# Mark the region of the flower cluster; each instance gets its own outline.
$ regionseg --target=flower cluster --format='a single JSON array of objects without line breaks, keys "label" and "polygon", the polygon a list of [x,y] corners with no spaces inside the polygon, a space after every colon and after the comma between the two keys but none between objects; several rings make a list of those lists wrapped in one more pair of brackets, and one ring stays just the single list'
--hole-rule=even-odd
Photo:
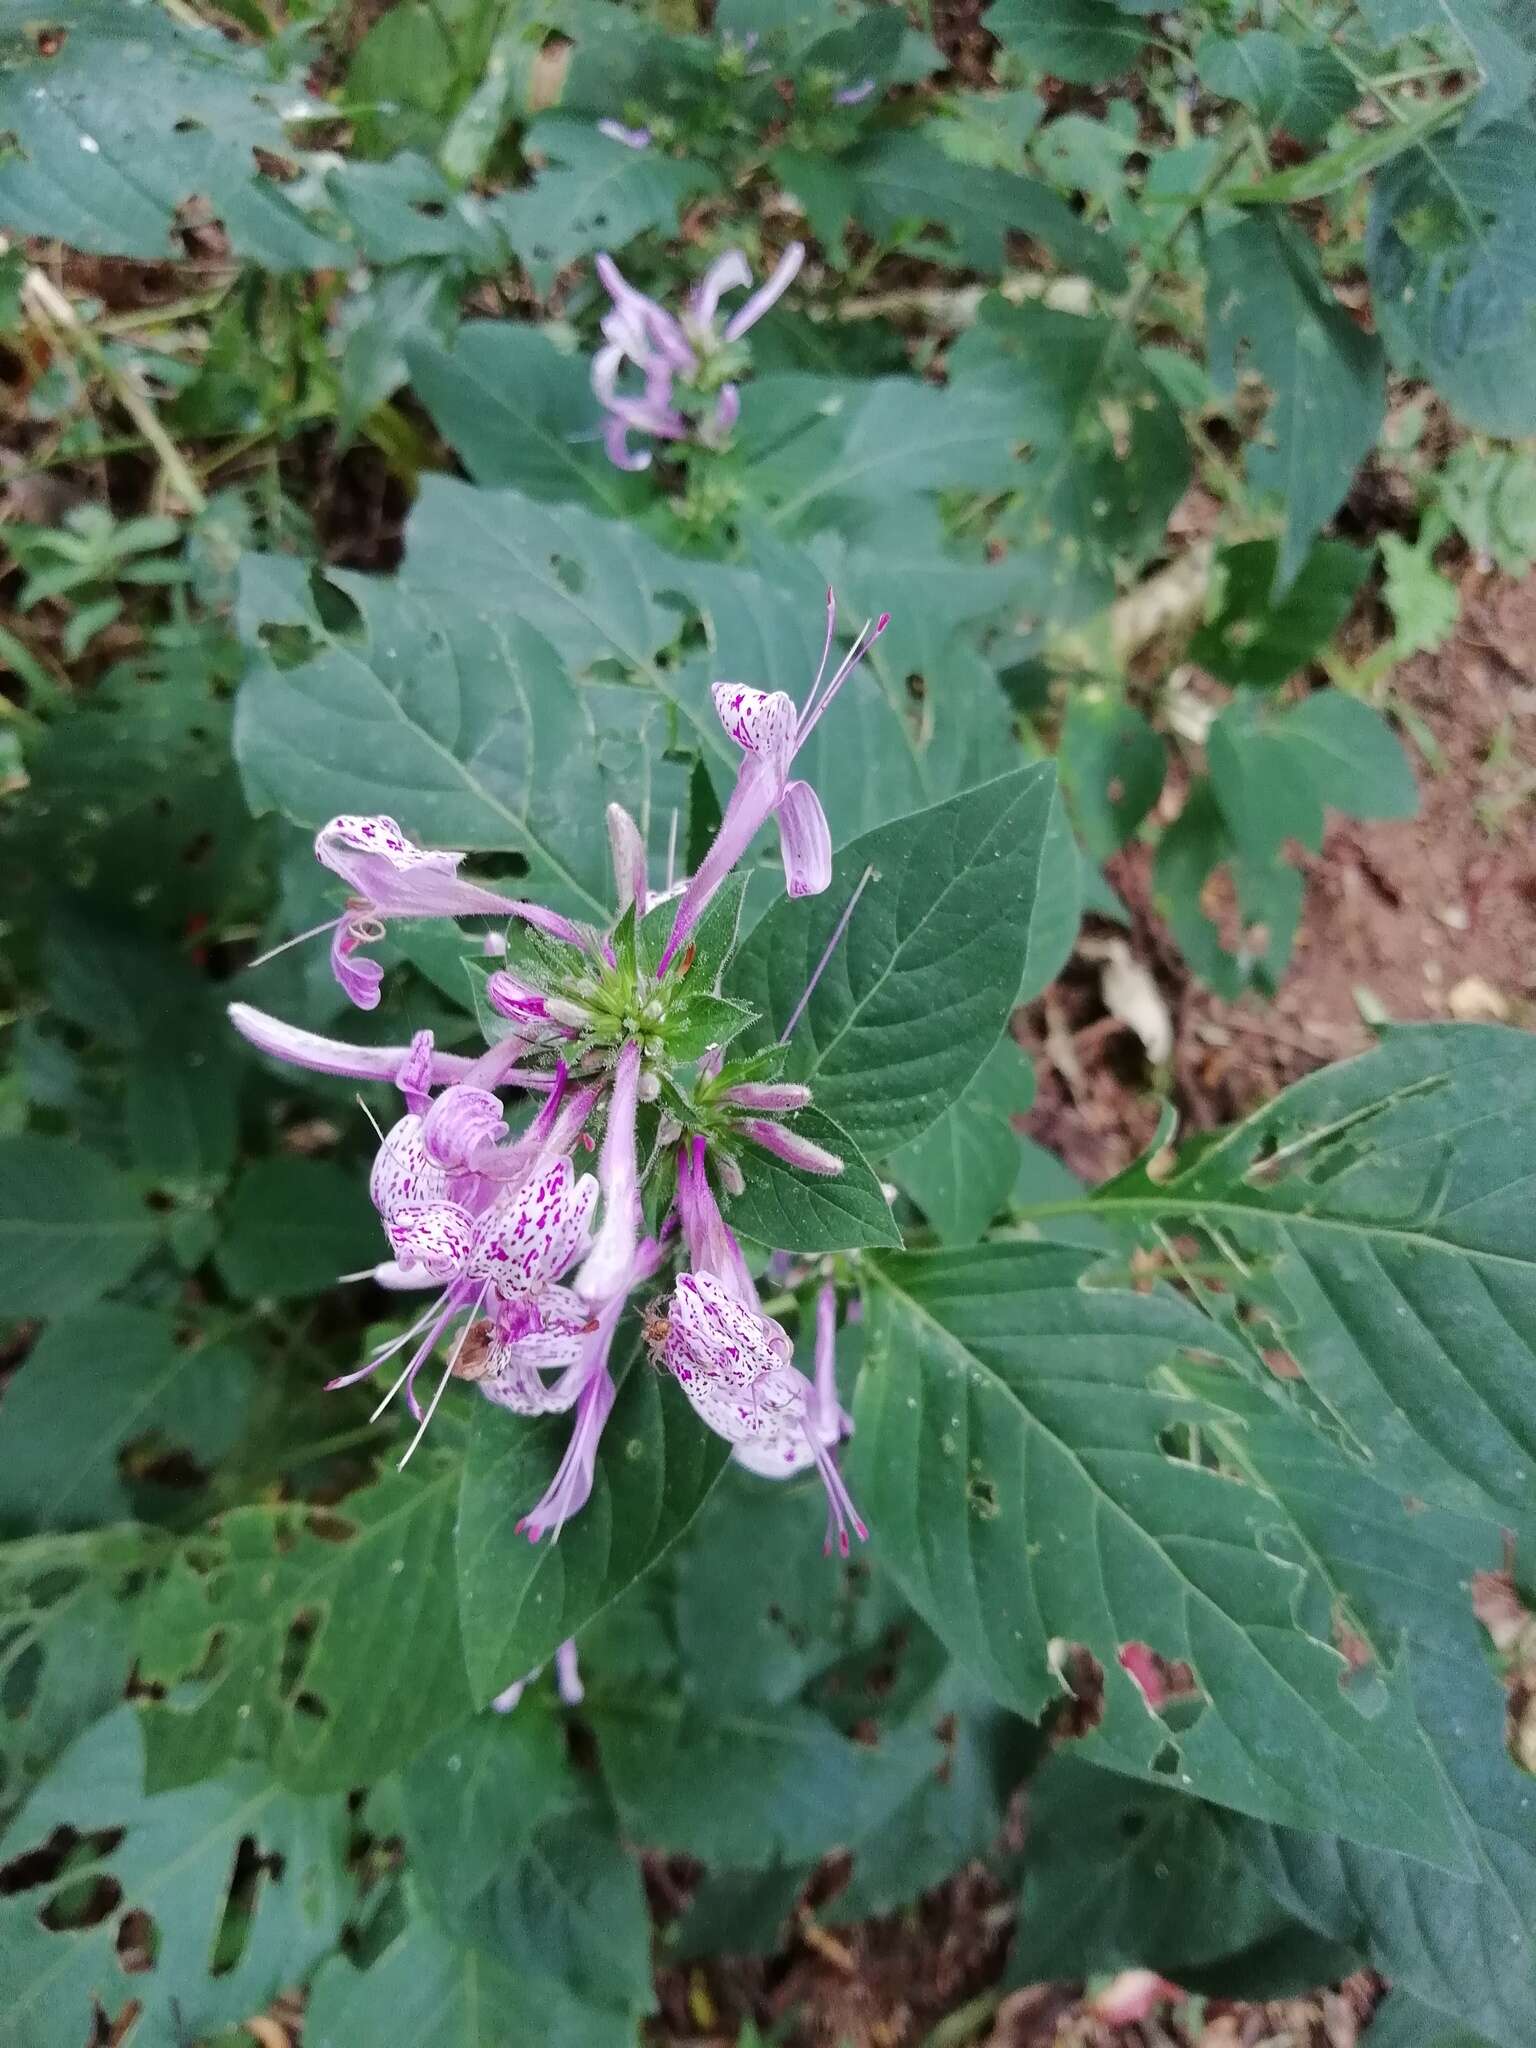
[{"label": "flower cluster", "polygon": [[[790,895],[823,892],[832,882],[831,834],[814,790],[790,775],[798,751],[887,621],[870,624],[828,677],[836,619],[830,592],[822,660],[804,702],[732,682],[714,685],[715,710],[743,757],[716,837],[693,875],[652,890],[640,827],[616,804],[606,814],[619,909],[601,930],[462,878],[463,854],[420,849],[390,817],[337,817],[317,835],[316,855],[351,891],[330,932],[333,973],[350,1000],[368,1010],[380,1003],[383,969],[368,954],[393,918],[495,917],[492,948],[503,962],[485,977],[486,1004],[506,1029],[475,1057],[439,1049],[427,1030],[400,1046],[356,1046],[295,1028],[241,1003],[230,1007],[234,1026],[262,1051],[315,1071],[392,1084],[401,1111],[379,1140],[369,1185],[388,1255],[362,1275],[388,1290],[428,1292],[427,1308],[333,1387],[353,1385],[404,1358],[375,1415],[402,1394],[417,1426],[401,1462],[411,1457],[455,1377],[516,1416],[571,1415],[567,1449],[543,1497],[518,1522],[531,1541],[555,1537],[593,1492],[600,1439],[617,1394],[611,1358],[623,1313],[677,1259],[671,1286],[649,1302],[644,1326],[651,1352],[703,1421],[750,1471],[780,1479],[816,1468],[828,1493],[828,1546],[866,1534],[836,1465],[836,1449],[852,1427],[834,1388],[837,1288],[825,1277],[816,1296],[814,1377],[796,1368],[790,1334],[764,1309],[744,1253],[723,1216],[714,1187],[736,1196],[764,1150],[806,1173],[837,1177],[845,1162],[794,1127],[812,1092],[782,1075],[783,1045],[737,1057],[727,1042],[750,1018],[718,989],[734,935],[734,901],[709,919],[730,875],[770,817],[777,823]],[[417,1381],[440,1351],[436,1383],[423,1401]],[[530,1105],[519,1129],[505,1099],[514,1090]]]},{"label": "flower cluster", "polygon": [[630,285],[607,253],[596,257],[596,272],[612,303],[601,323],[605,343],[592,359],[592,389],[607,414],[604,440],[610,460],[621,469],[638,472],[650,466],[651,451],[630,449],[631,432],[668,442],[690,442],[717,449],[727,441],[740,413],[739,376],[747,358],[741,340],[786,291],[805,259],[803,244],[791,243],[765,282],[732,313],[722,316],[721,302],[726,293],[751,286],[753,276],[743,253],[729,250],[710,266],[678,315]]}]

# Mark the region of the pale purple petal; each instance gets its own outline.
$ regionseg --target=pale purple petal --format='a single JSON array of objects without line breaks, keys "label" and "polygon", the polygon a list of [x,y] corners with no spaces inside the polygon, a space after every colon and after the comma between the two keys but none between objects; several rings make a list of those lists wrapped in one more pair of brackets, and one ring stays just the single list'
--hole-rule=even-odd
[{"label": "pale purple petal", "polygon": [[719,681],[712,684],[712,696],[717,716],[727,734],[747,752],[784,765],[786,769],[796,730],[796,711],[792,699],[782,691],[765,691],[746,684]]},{"label": "pale purple petal", "polygon": [[408,1054],[394,1077],[395,1084],[405,1098],[408,1110],[419,1116],[426,1110],[432,1084],[435,1049],[433,1033],[428,1029],[414,1034]]},{"label": "pale purple petal", "polygon": [[604,449],[613,465],[621,470],[632,473],[644,471],[651,466],[652,456],[649,450],[631,450],[628,441],[628,429],[623,421],[611,416],[603,428]]},{"label": "pale purple petal", "polygon": [[776,1114],[790,1113],[808,1106],[812,1099],[812,1090],[803,1084],[791,1082],[743,1082],[732,1085],[722,1092],[719,1101],[755,1111]]},{"label": "pale purple petal", "polygon": [[739,1120],[735,1127],[740,1133],[789,1165],[818,1176],[835,1177],[843,1173],[845,1162],[839,1157],[771,1119],[748,1118]]},{"label": "pale purple petal", "polygon": [[382,1139],[370,1173],[370,1199],[385,1222],[403,1204],[437,1204],[447,1199],[448,1177],[442,1166],[429,1157],[423,1135],[423,1119],[413,1112],[401,1117]]},{"label": "pale purple petal", "polygon": [[760,288],[747,299],[726,324],[723,339],[728,342],[737,340],[762,318],[780,298],[798,274],[806,254],[803,244],[795,242],[789,245],[772,273]]},{"label": "pale purple petal", "polygon": [[467,1266],[474,1235],[474,1219],[455,1203],[440,1201],[397,1201],[385,1219],[388,1236],[402,1267],[419,1266],[440,1282],[456,1278]]},{"label": "pale purple petal", "polygon": [[377,962],[356,952],[360,942],[351,920],[343,920],[334,930],[330,956],[333,975],[351,1002],[360,1009],[370,1011],[379,1005],[383,971]]},{"label": "pale purple petal", "polygon": [[783,790],[778,764],[750,753],[744,755],[735,787],[725,809],[719,831],[681,897],[671,931],[657,969],[658,978],[664,976],[672,960],[713,897],[775,809]]},{"label": "pale purple petal", "polygon": [[629,284],[609,255],[604,251],[594,259],[597,275],[617,308],[627,321],[640,324],[649,338],[668,358],[676,369],[688,374],[697,367],[697,359],[678,323],[664,307]]},{"label": "pale purple petal", "polygon": [[724,1221],[710,1186],[706,1169],[706,1140],[697,1135],[680,1148],[678,1159],[678,1212],[690,1266],[696,1274],[709,1276],[745,1309],[756,1315],[760,1306],[758,1294],[735,1235]]},{"label": "pale purple petal", "polygon": [[580,1676],[575,1640],[569,1638],[556,1649],[555,1658],[557,1692],[562,1704],[573,1707],[581,1704],[584,1698],[584,1687]]},{"label": "pale purple petal", "polygon": [[343,815],[334,818],[315,836],[316,859],[346,880],[356,892],[374,900],[374,882],[382,875],[427,870],[451,877],[464,856],[460,853],[422,849],[406,838],[393,817]]},{"label": "pale purple petal", "polygon": [[725,383],[718,394],[712,422],[712,432],[717,441],[723,442],[729,438],[740,416],[741,402],[739,387],[734,383]]},{"label": "pale purple petal", "polygon": [[447,1088],[427,1110],[421,1128],[426,1155],[439,1166],[461,1172],[469,1168],[477,1147],[496,1144],[508,1135],[499,1098],[488,1089],[461,1085]]},{"label": "pale purple petal", "polygon": [[532,1296],[561,1275],[587,1248],[591,1215],[597,1202],[598,1184],[590,1174],[574,1178],[569,1159],[560,1158],[503,1198],[482,1220],[474,1247],[473,1272],[492,1278],[498,1293],[506,1300]]},{"label": "pale purple petal", "polygon": [[576,1280],[577,1290],[590,1302],[606,1301],[627,1287],[635,1259],[641,1217],[636,1132],[641,1056],[639,1044],[631,1040],[621,1049],[616,1066],[598,1171],[602,1190],[603,1219],[593,1246]]},{"label": "pale purple petal", "polygon": [[596,122],[596,131],[605,137],[633,150],[639,151],[648,148],[652,138],[649,128],[640,127],[630,128],[612,118],[605,118]]},{"label": "pale purple petal", "polygon": [[546,1533],[556,1542],[566,1521],[588,1502],[595,1479],[595,1463],[600,1438],[617,1394],[613,1380],[604,1363],[591,1371],[576,1401],[576,1420],[567,1449],[554,1477],[538,1503],[515,1524],[519,1533],[525,1533],[531,1543],[538,1543]]},{"label": "pale purple petal", "polygon": [[752,281],[752,272],[745,256],[738,248],[721,255],[710,265],[690,297],[687,318],[697,329],[709,329],[714,325],[721,296],[728,291],[749,286]]},{"label": "pale purple petal", "polygon": [[607,806],[606,821],[616,887],[617,905],[621,914],[632,905],[637,906],[637,915],[643,915],[647,906],[648,891],[646,849],[644,841],[632,816],[622,805],[612,803]]},{"label": "pale purple petal", "polygon": [[835,104],[844,108],[850,108],[862,104],[876,91],[876,82],[873,77],[869,77],[852,86],[844,88],[834,93],[833,98]]},{"label": "pale purple petal", "polygon": [[837,1300],[835,1286],[824,1281],[817,1294],[815,1353],[815,1426],[819,1433],[831,1432],[831,1440],[835,1442],[842,1431],[843,1417],[837,1399],[836,1376],[836,1342]]},{"label": "pale purple petal", "polygon": [[830,884],[832,872],[832,850],[828,824],[817,794],[809,783],[797,780],[788,782],[776,813],[788,893],[793,899],[823,892]]},{"label": "pale purple petal", "polygon": [[[333,1076],[394,1083],[414,1048],[404,1046],[358,1046],[303,1030],[243,1002],[228,1005],[228,1015],[234,1028],[258,1050],[305,1069]],[[432,1053],[431,1080],[438,1084],[462,1080],[474,1062],[460,1055],[436,1051]]]}]

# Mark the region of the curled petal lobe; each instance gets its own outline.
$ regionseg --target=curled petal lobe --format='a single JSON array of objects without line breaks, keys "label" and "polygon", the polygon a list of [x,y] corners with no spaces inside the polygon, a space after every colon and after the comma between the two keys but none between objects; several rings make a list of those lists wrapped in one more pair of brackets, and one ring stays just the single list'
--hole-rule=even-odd
[{"label": "curled petal lobe", "polygon": [[427,1156],[440,1167],[461,1172],[470,1167],[473,1153],[480,1147],[494,1145],[508,1135],[499,1098],[488,1089],[461,1085],[446,1089],[432,1104],[422,1121],[421,1136]]},{"label": "curled petal lobe", "polygon": [[822,893],[831,883],[832,853],[829,827],[818,796],[810,783],[794,779],[787,784],[777,812],[780,841],[788,893],[793,898]]},{"label": "curled petal lobe", "polygon": [[739,683],[715,682],[712,693],[717,714],[726,733],[749,753],[768,759],[787,759],[795,737],[796,708],[786,692],[768,692]]},{"label": "curled petal lobe", "polygon": [[420,1116],[428,1105],[434,1070],[435,1039],[429,1029],[414,1034],[408,1054],[394,1076],[395,1084],[405,1098],[408,1110]]},{"label": "curled petal lobe", "polygon": [[330,954],[333,976],[354,1006],[366,1011],[375,1010],[380,1000],[383,972],[378,962],[359,954],[357,949],[362,941],[354,928],[354,920],[344,919],[335,927]]},{"label": "curled petal lobe", "polygon": [[649,450],[631,450],[628,441],[628,428],[623,420],[611,416],[604,425],[603,433],[605,450],[612,464],[621,470],[632,473],[642,472],[650,467],[652,458]]}]

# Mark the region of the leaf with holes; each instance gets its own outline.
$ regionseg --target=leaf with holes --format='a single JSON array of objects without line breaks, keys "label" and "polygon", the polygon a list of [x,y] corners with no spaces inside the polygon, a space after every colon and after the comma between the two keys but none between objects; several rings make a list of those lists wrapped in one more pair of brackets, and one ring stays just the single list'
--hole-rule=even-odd
[{"label": "leaf with holes", "polygon": [[600,132],[592,122],[551,114],[529,127],[524,147],[547,160],[529,187],[503,195],[487,209],[541,294],[547,291],[557,271],[581,257],[603,249],[619,250],[647,230],[674,235],[684,203],[716,187],[716,174],[705,164],[667,156],[659,146],[637,150]]},{"label": "leaf with holes", "polygon": [[184,1783],[221,1768],[229,1756],[263,1755],[282,1782],[311,1791],[345,1789],[392,1770],[471,1712],[457,1612],[450,1590],[458,1463],[429,1447],[418,1462],[345,1497],[335,1508],[309,1509],[299,1502],[237,1508],[187,1538],[164,1580],[145,1595],[139,1627],[141,1667],[147,1678],[184,1687],[147,1716],[153,1782]]},{"label": "leaf with holes", "polygon": [[1507,1542],[1499,1526],[1432,1509],[1406,1496],[1394,1474],[1364,1469],[1321,1435],[1306,1405],[1288,1414],[1256,1387],[1211,1386],[1196,1372],[1195,1385],[1212,1397],[1222,1452],[1277,1494],[1309,1559],[1327,1575],[1348,1618],[1353,1661],[1403,1654],[1410,1670],[1418,1712],[1468,1855],[1469,1870],[1454,1878],[1408,1857],[1232,1818],[1228,1830],[1285,1909],[1321,1935],[1351,1944],[1415,2001],[1469,2023],[1500,2048],[1522,2048],[1529,2034],[1529,1989],[1536,1960],[1536,1786],[1505,1750],[1506,1700],[1477,1614],[1519,1625],[1525,1612],[1512,1580],[1501,1573]]},{"label": "leaf with holes", "polygon": [[346,245],[311,224],[279,179],[259,170],[257,154],[291,163],[296,155],[289,125],[333,117],[333,110],[306,90],[301,61],[285,74],[272,70],[263,51],[234,43],[213,26],[185,21],[156,6],[124,7],[119,0],[73,0],[55,37],[46,35],[54,16],[24,0],[0,3],[0,40],[8,60],[0,69],[0,127],[15,143],[0,166],[0,214],[10,231],[57,238],[79,250],[165,261],[182,253],[175,232],[179,210],[196,195],[206,200],[222,222],[235,254],[276,270],[317,269],[347,261]]},{"label": "leaf with holes", "polygon": [[468,1670],[476,1700],[485,1701],[545,1662],[666,1553],[690,1523],[723,1469],[727,1446],[699,1428],[677,1389],[639,1365],[626,1370],[599,1447],[592,1497],[556,1541],[529,1542],[515,1527],[543,1493],[556,1470],[571,1428],[569,1416],[524,1420],[485,1402],[478,1411],[463,1472],[456,1536],[458,1595]]},{"label": "leaf with holes", "polygon": [[1092,1204],[1095,1213],[1140,1229],[1207,1235],[1238,1281],[1255,1264],[1264,1270],[1262,1295],[1280,1342],[1301,1361],[1308,1386],[1349,1440],[1422,1500],[1526,1528],[1536,1508],[1536,1210],[1529,1198],[1536,1133],[1536,1045],[1527,1034],[1489,1024],[1394,1027],[1377,1049],[1298,1083],[1155,1185],[1138,1175],[1112,1184]]},{"label": "leaf with holes", "polygon": [[1354,1950],[1312,1932],[1285,1911],[1214,1810],[1171,1789],[1142,1785],[1060,1753],[1030,1782],[1030,1824],[1019,1903],[1019,1925],[1006,1967],[1009,1982],[1028,1985],[1060,1971],[1083,1977],[1125,1969],[1149,1968],[1193,1991],[1266,1998],[1299,1995],[1321,1981],[1338,1980],[1357,1966]]},{"label": "leaf with holes", "polygon": [[795,1031],[787,1072],[813,1085],[817,1103],[874,1159],[923,1132],[961,1093],[996,1043],[1015,1003],[1036,992],[1056,969],[1076,930],[1077,858],[1049,765],[1035,764],[861,837],[837,855],[830,888],[812,901],[785,898],[758,924],[734,963],[730,990],[760,1013],[764,1041],[782,1033],[866,870],[872,877]]},{"label": "leaf with holes", "polygon": [[0,1843],[9,1893],[0,1903],[0,2001],[6,2016],[6,2038],[18,2048],[70,2048],[89,2037],[96,2013],[114,2021],[132,2005],[139,2009],[136,2031],[160,2040],[199,2037],[261,2009],[278,1990],[295,1982],[339,1940],[347,1904],[344,1801],[300,1799],[253,1766],[239,1766],[204,1784],[156,1794],[146,1790],[144,1738],[134,1708],[125,1705],[80,1737],[18,1813]]},{"label": "leaf with holes", "polygon": [[[1189,1354],[1234,1356],[1231,1339],[1175,1297],[1085,1284],[1094,1254],[1045,1244],[917,1256],[870,1256],[868,1349],[856,1399],[849,1481],[905,1594],[953,1652],[1000,1700],[1032,1718],[1073,1700],[1088,1757],[1253,1814],[1405,1851],[1455,1871],[1466,1858],[1415,1719],[1405,1673],[1393,1670],[1366,1703],[1351,1696],[1322,1580],[1273,1551],[1266,1531],[1283,1516],[1269,1495],[1178,1458],[1169,1440],[1207,1420],[1205,1406],[1158,1383]],[[1133,1670],[1155,1654],[1171,1693],[1154,1711]]]},{"label": "leaf with holes", "polygon": [[[252,557],[241,583],[240,630],[256,659],[241,688],[233,747],[254,809],[275,808],[313,829],[341,810],[395,815],[407,833],[425,844],[513,853],[523,859],[528,893],[578,916],[605,916],[606,868],[591,826],[604,804],[591,719],[547,642],[516,617],[465,604],[472,564],[454,578],[459,600],[450,607],[420,600],[398,582],[333,571],[312,587],[301,565],[273,557]],[[332,625],[338,607],[351,617]]]},{"label": "leaf with holes", "polygon": [[1385,413],[1384,357],[1380,342],[1363,332],[1331,294],[1314,251],[1285,220],[1265,215],[1224,228],[1209,244],[1210,360],[1213,374],[1233,393],[1240,368],[1253,368],[1263,376],[1273,393],[1262,440],[1250,443],[1245,461],[1248,478],[1257,489],[1272,494],[1284,509],[1285,526],[1276,573],[1277,590],[1287,589],[1301,568],[1316,534],[1336,511],[1378,433]]},{"label": "leaf with holes", "polygon": [[[152,1462],[176,1454],[210,1466],[228,1451],[242,1433],[254,1378],[248,1357],[229,1346],[186,1342],[169,1315],[114,1303],[61,1319],[46,1330],[5,1392],[6,1435],[0,1450],[0,1528],[32,1531],[72,1529],[132,1518],[136,1497],[153,1484]],[[187,1504],[184,1476],[179,1504]]]}]

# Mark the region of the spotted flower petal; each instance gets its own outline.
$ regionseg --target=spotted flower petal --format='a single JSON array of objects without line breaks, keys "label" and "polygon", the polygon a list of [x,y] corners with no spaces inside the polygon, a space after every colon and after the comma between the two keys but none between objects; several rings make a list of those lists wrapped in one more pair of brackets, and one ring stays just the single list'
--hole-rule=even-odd
[{"label": "spotted flower petal", "polygon": [[490,1278],[503,1299],[532,1295],[565,1272],[586,1249],[599,1183],[591,1174],[575,1179],[569,1159],[561,1158],[508,1196],[482,1220],[474,1248],[472,1271],[477,1277]]},{"label": "spotted flower petal", "polygon": [[728,735],[747,752],[771,760],[787,759],[795,738],[796,706],[786,692],[761,690],[740,683],[718,682],[713,685],[713,698],[718,718]]},{"label": "spotted flower petal", "polygon": [[448,1180],[445,1170],[428,1155],[421,1116],[409,1113],[398,1120],[385,1137],[376,1156],[370,1178],[370,1196],[377,1211],[385,1221],[404,1203],[433,1204],[446,1200]]},{"label": "spotted flower petal", "polygon": [[466,1210],[451,1202],[397,1202],[386,1219],[386,1231],[402,1266],[420,1265],[437,1280],[450,1281],[465,1272],[475,1238],[475,1222]]}]

